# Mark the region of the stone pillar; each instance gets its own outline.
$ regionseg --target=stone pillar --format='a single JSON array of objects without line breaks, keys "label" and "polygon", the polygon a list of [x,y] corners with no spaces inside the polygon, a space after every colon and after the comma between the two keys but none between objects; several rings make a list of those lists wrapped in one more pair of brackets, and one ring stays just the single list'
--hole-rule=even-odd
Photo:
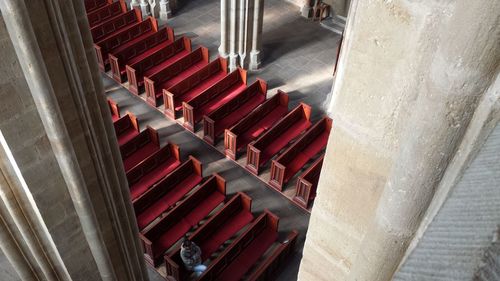
[{"label": "stone pillar", "polygon": [[262,29],[264,6],[264,0],[221,0],[221,43],[219,47],[219,54],[223,57],[229,57],[229,67],[231,71],[239,67],[246,68],[250,63],[250,70],[256,70],[260,65],[260,56]]},{"label": "stone pillar", "polygon": [[140,0],[140,6],[143,17],[144,18],[145,18],[151,15],[150,7],[148,1],[149,0]]},{"label": "stone pillar", "polygon": [[83,3],[79,0],[51,0],[31,3],[27,8],[24,1],[6,0],[0,3],[0,50],[2,75],[0,76],[0,131],[2,135],[0,149],[0,170],[4,178],[0,180],[2,229],[8,229],[8,233],[3,232],[0,246],[23,280],[148,280],[125,175],[105,98]]},{"label": "stone pillar", "polygon": [[261,41],[262,36],[263,18],[263,12],[264,6],[263,8],[264,0],[256,0],[255,3],[254,9],[252,37],[252,48],[250,54],[250,64],[249,66],[250,70],[256,70],[260,67],[261,61],[261,50],[262,46]]},{"label": "stone pillar", "polygon": [[229,57],[228,56],[228,21],[229,11],[228,9],[230,0],[221,0],[221,34],[220,45],[218,49],[219,53],[219,55],[225,58]]},{"label": "stone pillar", "polygon": [[310,18],[311,16],[312,10],[312,6],[311,2],[314,0],[303,0],[303,3],[300,10],[301,16],[305,17],[306,18]]},{"label": "stone pillar", "polygon": [[168,20],[171,16],[171,13],[170,4],[168,0],[160,0],[159,4],[160,6],[160,19],[164,21]]},{"label": "stone pillar", "polygon": [[384,1],[352,1],[329,111],[335,125],[330,136],[324,164],[311,217],[299,273],[299,280],[349,280],[366,281],[390,280],[417,229],[438,185],[462,141],[478,103],[495,76],[499,64],[497,12],[500,8],[500,1],[496,0],[486,3],[465,3],[458,1],[446,3],[416,3],[409,1],[390,2]]},{"label": "stone pillar", "polygon": [[131,0],[130,5],[131,9],[138,8],[140,7],[139,0]]}]

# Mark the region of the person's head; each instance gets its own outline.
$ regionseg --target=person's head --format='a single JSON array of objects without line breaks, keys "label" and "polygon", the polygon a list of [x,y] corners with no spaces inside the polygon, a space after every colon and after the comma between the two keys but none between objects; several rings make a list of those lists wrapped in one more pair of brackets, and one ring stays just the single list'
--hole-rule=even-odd
[{"label": "person's head", "polygon": [[185,236],[182,243],[181,247],[186,248],[191,246],[191,241]]}]

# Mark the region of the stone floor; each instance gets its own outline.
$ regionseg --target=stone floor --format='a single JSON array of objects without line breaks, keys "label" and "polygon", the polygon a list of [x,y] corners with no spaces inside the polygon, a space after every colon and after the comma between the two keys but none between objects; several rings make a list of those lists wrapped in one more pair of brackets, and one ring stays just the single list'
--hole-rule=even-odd
[{"label": "stone floor", "polygon": [[[249,85],[257,77],[267,80],[269,87],[268,95],[275,94],[277,88],[290,93],[290,108],[295,106],[301,101],[313,106],[312,120],[317,121],[324,113],[324,104],[333,82],[332,72],[339,37],[317,24],[299,16],[298,7],[281,0],[266,0],[263,34],[263,61],[261,70],[249,74]],[[269,189],[263,182],[223,156],[220,152],[184,129],[175,122],[165,118],[160,112],[147,105],[138,97],[133,95],[103,74],[103,80],[107,95],[119,104],[123,113],[127,111],[133,112],[141,122],[141,129],[148,125],[158,130],[162,143],[172,142],[180,146],[183,159],[192,154],[202,162],[205,177],[216,171],[228,181],[228,194],[231,195],[238,191],[243,191],[253,198],[252,212],[258,213],[267,208],[280,217],[280,234],[282,239],[291,229],[297,229],[300,233],[295,254],[276,280],[296,280],[309,218],[309,214],[292,203],[277,192]],[[216,57],[220,33],[220,0],[183,0],[178,10],[168,24],[175,29],[176,36],[186,36],[192,39],[193,48],[202,45],[209,49],[212,59]],[[155,271],[149,268],[151,280],[162,280]]]}]

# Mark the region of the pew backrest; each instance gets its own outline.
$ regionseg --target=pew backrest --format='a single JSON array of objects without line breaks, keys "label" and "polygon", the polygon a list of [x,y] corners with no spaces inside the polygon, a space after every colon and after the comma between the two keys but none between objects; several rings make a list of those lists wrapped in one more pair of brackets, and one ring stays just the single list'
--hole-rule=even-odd
[{"label": "pew backrest", "polygon": [[126,3],[122,0],[118,1],[95,10],[87,14],[88,21],[91,28],[115,17],[127,11]]},{"label": "pew backrest", "polygon": [[137,22],[142,21],[142,15],[140,10],[134,9],[122,14],[107,21],[91,28],[91,34],[94,42],[98,42],[118,31]]}]

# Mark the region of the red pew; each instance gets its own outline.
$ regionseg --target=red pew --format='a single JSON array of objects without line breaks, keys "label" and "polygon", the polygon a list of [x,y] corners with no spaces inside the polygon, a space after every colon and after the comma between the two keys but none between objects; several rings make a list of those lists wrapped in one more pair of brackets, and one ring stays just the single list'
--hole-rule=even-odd
[{"label": "red pew", "polygon": [[277,276],[276,274],[278,269],[285,263],[293,251],[295,247],[298,234],[297,230],[293,230],[283,242],[280,242],[278,246],[273,249],[271,254],[263,261],[259,265],[245,280],[250,281],[254,281],[275,280]]},{"label": "red pew", "polygon": [[208,49],[204,47],[200,47],[188,55],[183,57],[174,63],[151,76],[147,77],[144,77],[144,82],[147,99],[147,102],[156,107],[160,98],[162,97],[162,90],[168,88],[182,80],[205,66],[209,63],[209,56]]},{"label": "red pew", "polygon": [[114,127],[115,131],[118,141],[119,146],[122,146],[140,133],[139,125],[136,116],[131,113],[127,113],[127,114],[114,122]]},{"label": "red pew", "polygon": [[288,112],[288,95],[278,89],[278,93],[266,101],[241,120],[235,125],[229,129],[225,130],[224,138],[225,152],[226,156],[234,160],[237,158],[237,154],[252,141],[266,131]]},{"label": "red pew", "polygon": [[103,40],[108,37],[112,36],[113,34],[122,30],[138,22],[142,22],[142,15],[140,9],[134,9],[113,18],[92,28],[91,29],[91,33],[93,42],[98,42]]},{"label": "red pew", "polygon": [[147,126],[147,128],[138,135],[125,144],[120,146],[120,150],[124,164],[125,172],[128,172],[138,164],[154,153],[160,149],[159,139],[157,131],[151,127]]},{"label": "red pew", "polygon": [[[206,261],[210,256],[218,250],[221,245],[232,237],[247,225],[253,220],[253,216],[251,212],[251,198],[244,193],[238,192],[224,207],[215,214],[205,223],[192,234],[188,238],[201,248],[202,257],[202,261]],[[186,274],[182,261],[180,257],[180,244],[165,255],[166,269],[167,275],[171,275],[177,280],[185,280]]]},{"label": "red pew", "polygon": [[265,165],[268,161],[291,141],[297,137],[303,131],[311,126],[310,117],[311,107],[302,103],[284,117],[270,129],[259,137],[257,140],[249,144],[247,148],[247,159],[246,168],[251,172],[257,175],[261,166]]},{"label": "red pew", "polygon": [[269,184],[280,191],[284,184],[288,182],[306,163],[325,148],[327,144],[328,138],[332,125],[332,121],[329,117],[324,117],[312,127],[303,135],[297,141],[278,157],[272,161],[271,174]]},{"label": "red pew", "polygon": [[149,189],[152,186],[166,176],[180,165],[180,151],[178,146],[174,144],[168,144],[156,152],[137,165],[126,173],[130,189],[131,199],[134,200]]},{"label": "red pew", "polygon": [[90,28],[107,21],[126,12],[127,10],[126,4],[124,0],[120,0],[120,1],[104,6],[89,13],[87,13],[87,16],[89,23]]},{"label": "red pew", "polygon": [[158,30],[157,21],[151,17],[147,17],[149,18],[141,22],[136,23],[98,42],[94,43],[94,47],[96,51],[99,66],[102,71],[105,71],[109,63],[108,54],[120,51],[126,49],[133,44],[142,40]]},{"label": "red pew", "polygon": [[318,159],[301,175],[297,179],[295,196],[293,198],[294,201],[303,207],[307,209],[309,206],[310,202],[312,202],[316,196],[316,190],[318,183],[323,161],[324,155]]},{"label": "red pew", "polygon": [[195,131],[195,124],[200,121],[204,115],[211,113],[213,111],[246,89],[247,75],[245,70],[238,68],[238,69],[229,74],[221,80],[220,80],[215,84],[208,88],[197,96],[186,102],[183,102],[183,114],[184,120],[183,124],[189,131]]},{"label": "red pew", "polygon": [[198,281],[207,281],[216,280],[220,281],[233,280],[240,280],[245,274],[273,244],[278,237],[278,227],[279,219],[277,216],[266,210],[263,214],[258,217],[249,227],[248,229],[232,242],[230,246],[223,251],[208,267],[199,278]]},{"label": "red pew", "polygon": [[166,89],[163,89],[164,107],[165,105],[164,114],[170,118],[175,119],[175,112],[182,110],[182,103],[195,97],[208,88],[227,75],[228,71],[227,64],[227,60],[219,57],[218,59],[213,61],[198,71],[174,85]]},{"label": "red pew", "polygon": [[214,111],[203,117],[204,140],[213,145],[216,143],[217,137],[223,133],[225,129],[230,127],[242,118],[246,116],[259,105],[266,100],[267,89],[267,85],[265,81],[258,79],[256,81],[242,92],[238,94],[226,103],[219,107]]},{"label": "red pew", "polygon": [[173,42],[175,38],[173,29],[169,27],[165,27],[156,32],[152,33],[142,40],[131,45],[130,47],[119,52],[114,52],[109,54],[109,60],[113,77],[117,82],[122,83],[126,76],[126,64],[133,64],[140,61],[149,55],[165,47]]},{"label": "red pew", "polygon": [[220,204],[224,201],[226,192],[226,184],[223,178],[216,174],[200,186],[201,187],[191,194],[181,203],[172,209],[166,216],[161,219],[152,227],[139,235],[143,243],[145,251],[145,258],[147,262],[155,266],[160,262],[163,254],[168,249],[193,227],[197,225],[201,220],[207,216]]},{"label": "red pew", "polygon": [[107,100],[110,111],[112,116],[112,120],[113,122],[117,121],[120,117],[120,112],[119,107],[116,102],[108,98]]},{"label": "red pew", "polygon": [[167,211],[198,185],[202,180],[202,163],[190,155],[189,159],[165,177],[155,184],[147,191],[137,198],[133,198],[133,204],[138,224],[140,230],[143,229],[163,213]]},{"label": "red pew", "polygon": [[114,1],[112,0],[85,0],[84,3],[86,12],[88,13],[93,11],[97,9],[112,3]]},{"label": "red pew", "polygon": [[191,42],[189,38],[183,37],[174,41],[173,43],[168,45],[161,49],[151,53],[148,52],[148,56],[141,60],[132,64],[126,65],[126,72],[129,85],[129,91],[137,95],[139,94],[139,90],[142,86],[144,82],[144,76],[152,75],[163,68],[169,65],[191,52]]}]

